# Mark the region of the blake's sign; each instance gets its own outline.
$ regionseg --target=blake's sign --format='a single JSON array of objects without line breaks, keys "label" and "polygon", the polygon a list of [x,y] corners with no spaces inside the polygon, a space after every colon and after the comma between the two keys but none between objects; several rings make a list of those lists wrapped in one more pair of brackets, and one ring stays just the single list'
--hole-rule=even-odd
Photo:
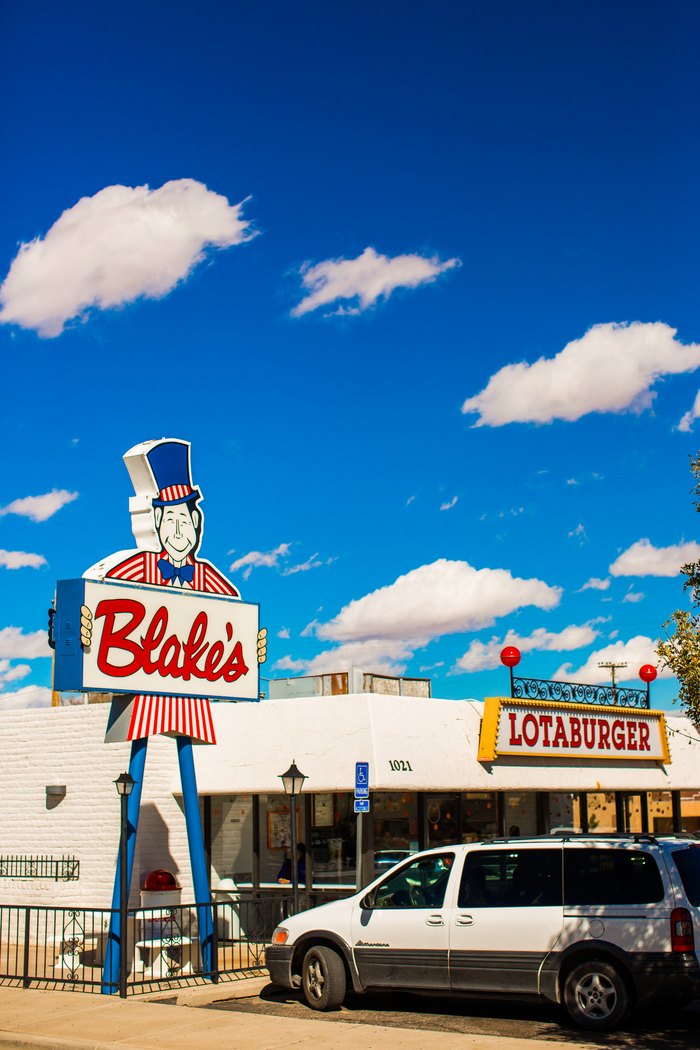
[{"label": "blake's sign", "polygon": [[573,759],[660,761],[666,763],[670,761],[664,716],[661,712],[613,708],[597,708],[589,705],[567,704],[500,698],[486,698],[481,728],[478,761],[492,761],[499,756],[550,757]]},{"label": "blake's sign", "polygon": [[[257,649],[258,605],[184,590],[141,585],[136,589],[128,584],[81,579],[58,582],[57,615],[55,621],[56,661],[55,686],[57,690],[155,694],[229,700],[258,699]],[[90,609],[93,618],[90,645],[81,646],[81,608]]]}]

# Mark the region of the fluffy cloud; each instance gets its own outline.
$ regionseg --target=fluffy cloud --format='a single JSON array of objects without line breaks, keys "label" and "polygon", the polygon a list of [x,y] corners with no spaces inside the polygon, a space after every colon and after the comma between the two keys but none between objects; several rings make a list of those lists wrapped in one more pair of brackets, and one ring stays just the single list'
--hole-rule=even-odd
[{"label": "fluffy cloud", "polygon": [[47,631],[37,631],[24,634],[22,628],[12,626],[0,629],[0,659],[14,660],[19,659],[32,659],[51,656],[51,651],[48,645]]},{"label": "fluffy cloud", "polygon": [[[570,663],[563,664],[552,677],[557,680],[580,682],[588,684],[601,684],[610,683],[610,670],[597,667],[599,662],[627,663],[627,669],[622,672],[618,671],[616,676],[619,681],[634,682],[638,677],[638,669],[645,664],[656,664],[656,641],[646,636],[635,636],[626,642],[618,641],[592,653],[581,667],[573,669]],[[674,677],[668,668],[658,668],[659,678],[669,678]],[[637,680],[637,685],[641,688],[641,683]]]},{"label": "fluffy cloud", "polygon": [[274,567],[278,565],[280,558],[288,556],[290,548],[290,543],[282,543],[275,549],[268,552],[252,551],[233,562],[230,567],[230,571],[235,572],[244,567],[243,578],[248,579],[253,569],[259,567]]},{"label": "fluffy cloud", "polygon": [[610,580],[607,578],[604,579],[592,577],[578,590],[581,592],[591,589],[593,590],[606,591],[610,588]]},{"label": "fluffy cloud", "polygon": [[700,559],[700,544],[693,542],[684,543],[658,548],[654,547],[648,539],[641,539],[625,551],[610,565],[609,570],[613,576],[640,576],[673,577],[679,575],[681,566]]},{"label": "fluffy cloud", "polygon": [[0,660],[0,690],[3,689],[6,683],[24,678],[31,672],[31,667],[27,664],[20,664],[12,666],[7,658]]},{"label": "fluffy cloud", "polygon": [[543,628],[538,628],[528,636],[523,637],[510,630],[503,638],[494,637],[485,643],[478,640],[472,641],[467,651],[457,660],[451,673],[466,673],[494,669],[500,666],[500,652],[506,646],[515,646],[523,653],[531,651],[555,651],[560,652],[574,650],[592,644],[600,634],[590,623],[578,626],[572,625],[559,632],[550,632]]},{"label": "fluffy cloud", "polygon": [[391,584],[350,603],[329,623],[315,625],[318,638],[347,642],[371,639],[420,640],[490,626],[496,618],[510,614],[520,607],[532,605],[549,610],[560,602],[561,588],[550,586],[537,579],[520,579],[503,569],[477,569],[465,562],[441,559],[411,571]]},{"label": "fluffy cloud", "polygon": [[226,248],[251,238],[249,223],[241,218],[243,203],[231,206],[227,199],[193,179],[171,180],[158,189],[117,185],[106,187],[91,197],[85,197],[64,212],[43,237],[22,245],[0,290],[0,321],[36,330],[43,337],[59,336],[67,322],[93,306],[105,309],[131,302],[141,297],[161,298],[183,280],[203,257],[206,247]]},{"label": "fluffy cloud", "polygon": [[43,556],[29,552],[17,551],[9,551],[0,549],[0,565],[10,570],[15,570],[26,567],[38,568],[46,564],[46,560]]},{"label": "fluffy cloud", "polygon": [[630,590],[622,599],[623,603],[637,603],[643,601],[645,597],[644,593]]},{"label": "fluffy cloud", "polygon": [[25,517],[37,523],[48,520],[64,506],[78,498],[78,493],[54,489],[50,492],[39,496],[29,496],[16,499],[4,507],[0,508],[0,516],[11,514]]},{"label": "fluffy cloud", "polygon": [[636,322],[629,324],[601,324],[593,327],[581,338],[571,342],[552,359],[541,358],[533,364],[522,362],[505,366],[491,377],[487,385],[480,393],[464,402],[461,412],[479,414],[475,426],[499,426],[514,422],[549,423],[556,419],[574,421],[591,412],[640,412],[650,406],[656,394],[650,389],[661,376],[693,371],[700,366],[700,344],[683,344],[675,339],[676,330],[661,322],[647,323]]},{"label": "fluffy cloud", "polygon": [[304,562],[285,568],[282,572],[283,576],[293,575],[300,572],[305,572],[320,567],[331,564],[337,559],[335,558],[320,559],[317,551]]},{"label": "fluffy cloud", "polygon": [[446,502],[442,503],[440,507],[440,511],[449,511],[457,504],[459,497],[455,495],[452,499]]},{"label": "fluffy cloud", "polygon": [[381,297],[387,298],[399,287],[412,288],[434,280],[441,274],[460,265],[460,261],[455,258],[442,262],[436,257],[426,257],[416,254],[400,255],[392,258],[379,254],[372,247],[367,247],[356,259],[329,259],[313,265],[307,264],[301,270],[303,287],[308,293],[291,312],[295,318],[339,300],[356,300],[358,305],[349,307],[341,306],[334,312],[341,314],[357,314],[373,305]]},{"label": "fluffy cloud", "polygon": [[700,391],[698,391],[692,407],[689,411],[685,413],[679,422],[676,429],[681,432],[690,432],[695,422],[700,416]]},{"label": "fluffy cloud", "polygon": [[405,673],[408,662],[413,655],[413,647],[397,640],[379,639],[373,639],[343,644],[326,650],[309,660],[295,660],[288,656],[283,657],[274,666],[274,670],[289,670],[297,673],[314,674],[327,674],[343,671],[352,666],[360,667],[367,672],[380,674],[401,675]]},{"label": "fluffy cloud", "polygon": [[51,706],[51,690],[46,687],[30,685],[23,687],[16,691],[7,693],[0,693],[0,710],[13,710],[31,708],[47,707]]}]

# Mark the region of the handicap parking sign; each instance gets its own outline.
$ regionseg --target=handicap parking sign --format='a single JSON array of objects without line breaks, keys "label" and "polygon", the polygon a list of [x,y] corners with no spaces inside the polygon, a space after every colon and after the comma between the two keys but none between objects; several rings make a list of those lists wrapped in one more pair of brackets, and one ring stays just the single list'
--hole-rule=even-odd
[{"label": "handicap parking sign", "polygon": [[369,762],[357,762],[355,776],[355,798],[363,798],[365,799],[369,797]]}]

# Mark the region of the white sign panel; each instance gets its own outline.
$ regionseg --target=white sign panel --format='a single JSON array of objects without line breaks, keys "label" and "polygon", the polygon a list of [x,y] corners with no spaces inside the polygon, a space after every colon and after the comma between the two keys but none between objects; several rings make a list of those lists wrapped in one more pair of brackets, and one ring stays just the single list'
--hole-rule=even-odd
[{"label": "white sign panel", "polygon": [[[62,690],[82,690],[228,699],[258,699],[258,671],[257,654],[258,606],[235,599],[206,595],[195,591],[83,579],[59,584],[59,623],[56,669],[56,688]],[[92,613],[92,634],[88,647],[80,644],[80,606]]]},{"label": "white sign panel", "polygon": [[479,747],[479,761],[491,761],[498,756],[550,757],[573,759],[670,761],[664,717],[661,712],[618,708],[599,708],[592,706],[509,699],[488,698],[485,703]]}]

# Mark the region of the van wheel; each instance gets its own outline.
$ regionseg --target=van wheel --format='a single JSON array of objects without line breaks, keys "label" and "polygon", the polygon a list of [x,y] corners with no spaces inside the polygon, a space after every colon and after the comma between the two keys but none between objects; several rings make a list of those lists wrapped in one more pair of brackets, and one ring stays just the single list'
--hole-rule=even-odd
[{"label": "van wheel", "polygon": [[325,946],[317,946],[309,949],[304,958],[302,966],[301,984],[305,1000],[310,1007],[317,1010],[326,1011],[338,1009],[344,1001],[346,990],[346,976],[344,964],[337,952]]},{"label": "van wheel", "polygon": [[572,1021],[580,1027],[590,1030],[609,1030],[619,1025],[629,1010],[630,996],[624,979],[616,967],[607,961],[596,959],[590,959],[574,967],[565,979],[563,994],[564,1005]]}]

